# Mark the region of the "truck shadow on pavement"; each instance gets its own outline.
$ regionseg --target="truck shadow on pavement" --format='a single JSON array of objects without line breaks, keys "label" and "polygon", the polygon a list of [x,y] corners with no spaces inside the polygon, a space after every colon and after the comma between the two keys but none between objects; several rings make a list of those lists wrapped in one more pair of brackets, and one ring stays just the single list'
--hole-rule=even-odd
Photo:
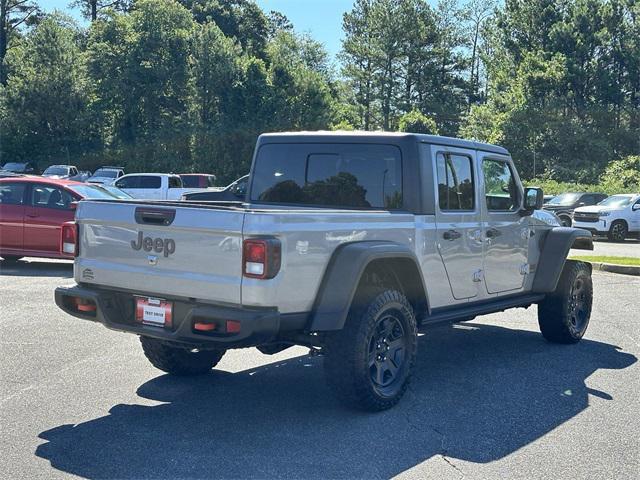
[{"label": "truck shadow on pavement", "polygon": [[599,369],[625,369],[637,361],[636,357],[612,345],[588,340],[567,347],[546,343],[538,333],[470,323],[459,326],[438,328],[421,337],[416,371],[409,391],[397,408],[374,415],[346,410],[333,398],[324,383],[321,359],[303,356],[237,373],[217,372],[199,378],[183,379],[162,375],[142,384],[137,392],[141,397],[167,403],[155,406],[116,404],[107,415],[78,425],[63,425],[39,434],[47,442],[37,447],[36,456],[46,459],[58,470],[89,478],[260,478],[283,477],[306,478],[389,478],[438,455],[445,455],[453,466],[457,459],[482,463],[497,460],[533,442],[589,407],[589,395],[615,401],[608,393],[588,389],[584,381]]},{"label": "truck shadow on pavement", "polygon": [[4,260],[0,260],[0,276],[40,277],[50,277],[69,278],[73,277],[73,263],[69,262],[37,261],[32,261],[20,260],[13,262],[9,262]]}]

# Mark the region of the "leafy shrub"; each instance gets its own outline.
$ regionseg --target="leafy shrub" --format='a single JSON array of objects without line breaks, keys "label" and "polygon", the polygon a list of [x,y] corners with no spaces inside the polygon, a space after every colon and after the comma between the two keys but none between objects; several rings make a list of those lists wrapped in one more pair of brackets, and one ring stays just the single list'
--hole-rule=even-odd
[{"label": "leafy shrub", "polygon": [[404,132],[431,134],[437,135],[439,132],[435,120],[414,109],[401,117],[399,121],[399,131]]}]

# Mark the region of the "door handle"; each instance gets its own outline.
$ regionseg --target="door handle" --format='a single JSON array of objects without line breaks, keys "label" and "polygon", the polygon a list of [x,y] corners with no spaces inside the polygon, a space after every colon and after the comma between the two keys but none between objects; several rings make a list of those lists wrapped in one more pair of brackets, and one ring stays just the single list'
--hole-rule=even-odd
[{"label": "door handle", "polygon": [[485,234],[487,238],[494,238],[499,236],[503,233],[500,232],[500,230],[493,228],[488,228]]},{"label": "door handle", "polygon": [[26,214],[27,217],[32,218],[36,218],[40,216],[37,214]]},{"label": "door handle", "polygon": [[449,230],[443,233],[443,237],[445,240],[449,240],[451,241],[457,239],[459,239],[462,235],[461,233],[455,230]]}]

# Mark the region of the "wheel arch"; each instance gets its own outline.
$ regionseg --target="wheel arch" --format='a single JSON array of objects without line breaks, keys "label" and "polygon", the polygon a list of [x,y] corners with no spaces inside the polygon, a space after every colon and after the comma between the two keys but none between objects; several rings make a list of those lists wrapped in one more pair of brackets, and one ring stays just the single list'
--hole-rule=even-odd
[{"label": "wheel arch", "polygon": [[386,286],[399,288],[416,310],[426,307],[428,303],[424,283],[416,256],[408,247],[394,242],[374,241],[348,243],[337,248],[328,264],[319,289],[309,323],[308,331],[329,331],[342,329],[357,293],[373,272],[384,272],[394,281],[385,281]]},{"label": "wheel arch", "polygon": [[616,219],[611,221],[611,228],[614,224],[619,223],[624,223],[628,230],[629,228],[629,222],[624,218],[618,218]]},{"label": "wheel arch", "polygon": [[537,267],[532,289],[533,293],[549,293],[555,291],[567,258],[570,249],[573,248],[587,250],[593,250],[593,242],[591,233],[583,229],[571,227],[554,227],[547,232],[542,241],[541,246],[540,258]]}]

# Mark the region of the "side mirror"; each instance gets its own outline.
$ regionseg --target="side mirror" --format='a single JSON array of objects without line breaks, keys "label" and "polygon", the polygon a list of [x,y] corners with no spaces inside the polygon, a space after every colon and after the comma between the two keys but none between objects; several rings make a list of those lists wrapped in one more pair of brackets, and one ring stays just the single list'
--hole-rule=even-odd
[{"label": "side mirror", "polygon": [[523,213],[528,214],[532,214],[534,210],[541,209],[543,204],[544,199],[543,190],[537,187],[526,187],[524,191]]},{"label": "side mirror", "polygon": [[76,211],[78,206],[78,201],[72,201],[69,205],[69,210]]},{"label": "side mirror", "polygon": [[632,211],[636,211],[640,210],[640,204],[637,203],[632,206]]},{"label": "side mirror", "polygon": [[579,202],[578,207],[579,205],[579,207],[587,205],[584,203],[586,202]]}]

